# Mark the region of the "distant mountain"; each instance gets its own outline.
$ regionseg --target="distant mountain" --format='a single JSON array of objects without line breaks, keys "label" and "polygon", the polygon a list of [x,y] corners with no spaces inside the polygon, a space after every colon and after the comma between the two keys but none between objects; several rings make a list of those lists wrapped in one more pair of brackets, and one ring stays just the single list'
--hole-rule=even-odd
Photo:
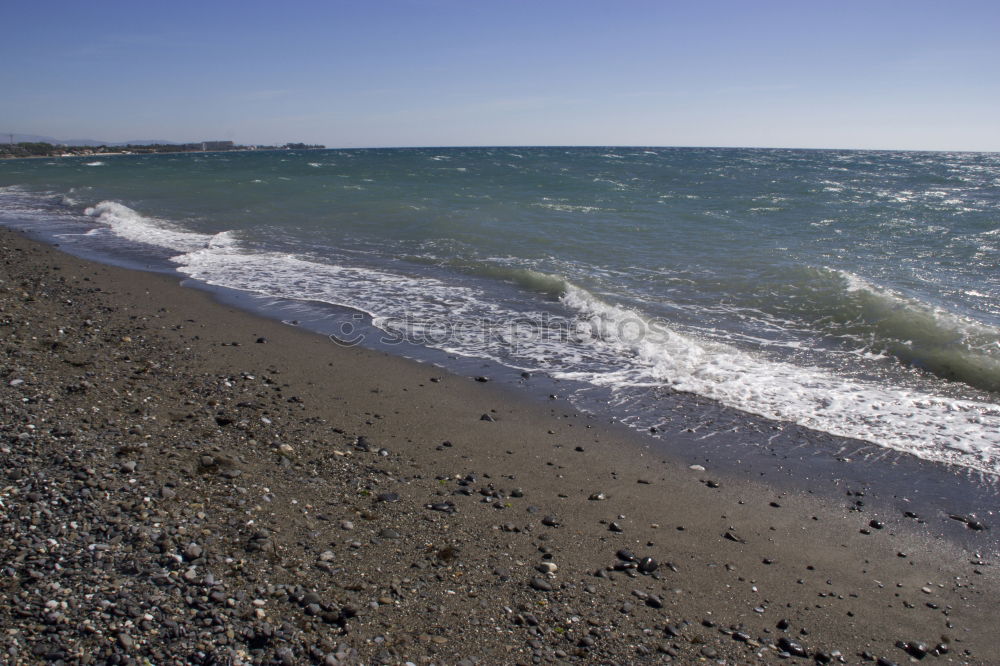
[{"label": "distant mountain", "polygon": [[109,145],[107,143],[89,139],[70,139],[66,140],[58,139],[54,139],[47,142],[58,145],[77,146],[86,146],[90,147],[104,145]]},{"label": "distant mountain", "polygon": [[5,134],[0,137],[3,141],[5,143],[12,141],[15,143],[28,142],[32,142],[57,143],[57,141],[51,137],[35,135],[15,134]]},{"label": "distant mountain", "polygon": [[[46,136],[18,134],[13,134],[13,143],[28,142],[43,142],[56,145],[79,146],[100,146],[151,145],[155,144],[164,145],[178,145],[178,142],[163,140],[152,140],[146,139],[121,142],[108,142],[89,139],[58,139]],[[0,141],[5,143],[11,141],[11,134],[0,135]]]}]

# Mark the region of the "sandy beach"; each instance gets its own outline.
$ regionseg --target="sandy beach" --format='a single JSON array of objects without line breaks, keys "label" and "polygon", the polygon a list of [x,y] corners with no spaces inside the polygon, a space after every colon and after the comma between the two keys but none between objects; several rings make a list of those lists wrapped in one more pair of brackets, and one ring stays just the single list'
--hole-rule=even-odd
[{"label": "sandy beach", "polygon": [[[656,453],[640,435],[574,411],[557,399],[546,405],[500,385],[369,350],[338,346],[329,339],[218,304],[208,293],[180,286],[175,278],[87,262],[5,229],[0,231],[0,409],[0,503],[0,662],[12,664],[240,663],[281,664],[783,663],[997,663],[996,606],[1000,600],[993,525],[965,516],[872,512],[879,498],[794,491]],[[962,530],[962,540],[941,537],[941,525]]]}]

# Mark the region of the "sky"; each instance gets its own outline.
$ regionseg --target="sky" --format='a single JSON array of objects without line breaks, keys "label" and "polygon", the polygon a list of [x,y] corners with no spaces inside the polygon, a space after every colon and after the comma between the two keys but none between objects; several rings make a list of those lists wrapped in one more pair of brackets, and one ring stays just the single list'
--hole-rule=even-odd
[{"label": "sky", "polygon": [[332,147],[532,145],[725,146],[1000,151],[1000,3],[995,0],[837,0],[707,0],[686,2],[631,0],[273,0],[140,2],[8,0],[0,13],[0,132],[115,142],[146,138],[177,141],[232,140],[241,144],[319,143]]}]

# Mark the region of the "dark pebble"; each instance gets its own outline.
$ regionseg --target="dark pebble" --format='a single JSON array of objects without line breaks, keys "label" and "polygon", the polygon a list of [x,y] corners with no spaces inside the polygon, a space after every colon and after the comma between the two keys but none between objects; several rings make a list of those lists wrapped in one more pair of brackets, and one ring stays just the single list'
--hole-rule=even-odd
[{"label": "dark pebble", "polygon": [[903,650],[911,656],[922,660],[929,652],[929,648],[925,643],[918,641],[909,642],[897,641],[895,646]]},{"label": "dark pebble", "polygon": [[531,580],[530,585],[533,589],[540,591],[553,591],[553,585],[544,579],[535,577]]},{"label": "dark pebble", "polygon": [[796,642],[792,641],[785,637],[781,637],[778,642],[778,647],[782,650],[794,656],[803,657],[807,656],[807,652],[801,645]]},{"label": "dark pebble", "polygon": [[635,555],[629,550],[624,548],[617,551],[616,556],[621,560],[627,562],[633,562],[637,559]]}]

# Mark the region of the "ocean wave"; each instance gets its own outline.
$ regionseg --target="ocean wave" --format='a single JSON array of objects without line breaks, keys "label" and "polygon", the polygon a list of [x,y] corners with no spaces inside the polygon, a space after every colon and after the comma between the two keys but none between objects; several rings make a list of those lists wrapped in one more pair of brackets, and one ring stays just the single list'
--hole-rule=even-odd
[{"label": "ocean wave", "polygon": [[493,263],[477,263],[469,266],[469,271],[477,275],[505,281],[513,283],[522,288],[545,296],[550,300],[559,300],[571,286],[567,280],[560,276],[529,269]]},{"label": "ocean wave", "polygon": [[903,295],[893,290],[875,285],[850,272],[828,269],[823,272],[841,287],[831,302],[825,326],[830,332],[862,339],[871,352],[890,355],[905,364],[930,373],[942,379],[962,382],[979,389],[995,392],[1000,391],[1000,329],[982,323]]},{"label": "ocean wave", "polygon": [[112,201],[103,201],[85,210],[85,214],[104,226],[116,235],[127,240],[178,252],[188,252],[212,246],[218,247],[235,243],[235,238],[231,232],[222,232],[218,234],[203,234],[185,230],[168,221],[143,215],[123,204]]},{"label": "ocean wave", "polygon": [[570,285],[561,301],[580,315],[584,331],[595,346],[614,352],[621,360],[620,368],[604,372],[570,371],[553,373],[557,377],[611,387],[617,391],[633,387],[667,386],[677,391],[697,394],[737,409],[779,421],[788,421],[832,434],[864,440],[930,460],[956,464],[995,475],[1000,469],[1000,405],[949,399],[877,386],[843,378],[818,368],[809,368],[763,359],[722,344],[705,341],[678,333],[662,322],[650,320],[637,311],[607,303],[580,288]]}]

